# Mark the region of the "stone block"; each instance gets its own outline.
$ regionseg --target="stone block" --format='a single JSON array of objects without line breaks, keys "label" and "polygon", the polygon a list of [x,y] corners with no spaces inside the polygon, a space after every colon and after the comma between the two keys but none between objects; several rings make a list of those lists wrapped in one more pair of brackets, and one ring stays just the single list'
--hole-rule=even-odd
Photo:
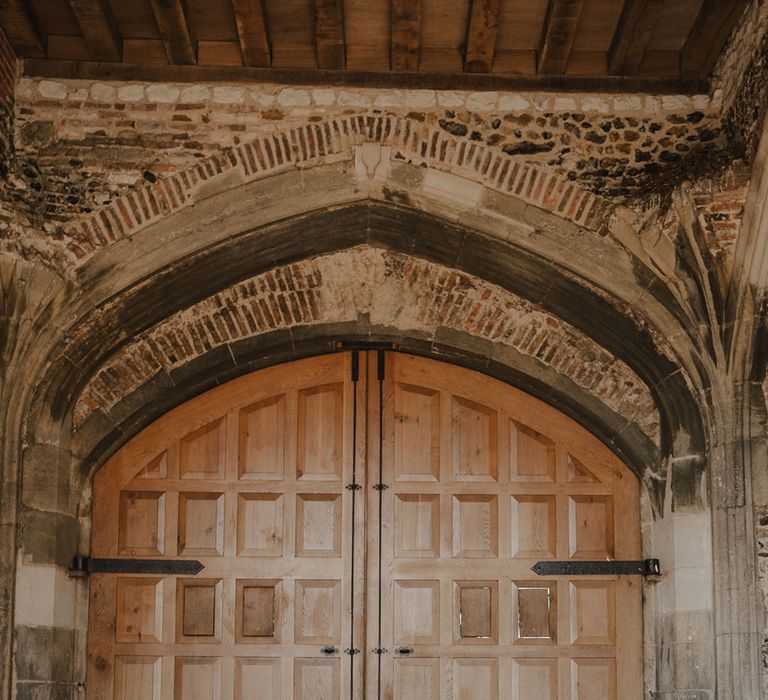
[{"label": "stone block", "polygon": [[[674,554],[674,564],[675,568],[708,566],[712,561],[711,528],[711,513],[708,509],[699,513],[682,513],[672,516],[673,522]],[[708,577],[711,583],[711,573]]]},{"label": "stone block", "polygon": [[216,86],[213,90],[213,100],[215,103],[228,104],[242,103],[245,95],[245,89],[238,86]]},{"label": "stone block", "polygon": [[68,682],[72,680],[75,636],[75,630],[50,627],[32,627],[20,625],[15,628],[16,640],[16,654],[15,659],[17,679],[22,680],[60,682]]},{"label": "stone block", "polygon": [[559,96],[555,98],[554,109],[557,111],[572,111],[577,109],[578,107],[576,100],[572,97],[563,96]]},{"label": "stone block", "polygon": [[117,439],[121,433],[101,410],[94,410],[78,428],[73,436],[70,447],[74,458],[79,459],[87,458],[97,444],[110,436]]},{"label": "stone block", "polygon": [[79,522],[76,517],[63,515],[56,513],[32,510],[25,513],[22,523],[20,544],[22,557],[34,564],[56,564],[65,568],[77,552],[79,529]]},{"label": "stone block", "polygon": [[498,93],[494,92],[476,92],[470,94],[467,98],[466,103],[467,109],[475,111],[491,111],[496,109],[498,104]]},{"label": "stone block", "polygon": [[465,100],[464,93],[457,91],[437,91],[437,101],[439,106],[447,108],[463,107]]},{"label": "stone block", "polygon": [[94,83],[91,87],[91,96],[94,101],[99,102],[110,103],[115,101],[116,91],[115,86],[104,83]]},{"label": "stone block", "polygon": [[344,107],[366,107],[370,105],[372,100],[370,95],[356,91],[344,90],[340,90],[337,95],[337,105]]},{"label": "stone block", "polygon": [[278,104],[283,107],[308,107],[311,103],[311,99],[310,94],[307,90],[298,88],[285,88],[278,93],[277,100]]},{"label": "stone block", "polygon": [[69,451],[56,445],[48,444],[32,444],[25,449],[22,456],[24,478],[22,482],[22,501],[28,507],[45,511],[71,513],[72,499],[70,483],[67,471],[71,458]]},{"label": "stone block", "polygon": [[172,85],[157,83],[155,84],[150,84],[146,89],[146,94],[149,101],[155,103],[172,103],[178,101],[180,94],[180,88]]},{"label": "stone block", "polygon": [[17,564],[15,594],[15,620],[17,624],[38,627],[73,627],[76,612],[77,586],[83,584],[79,580],[68,577],[66,568],[53,565],[34,565],[22,561]]},{"label": "stone block", "polygon": [[316,88],[312,90],[312,99],[316,105],[325,106],[331,105],[335,102],[336,96],[335,91],[331,89]]},{"label": "stone block", "polygon": [[210,98],[210,87],[203,85],[192,85],[182,88],[180,96],[180,101],[184,103],[200,103],[207,102]]},{"label": "stone block", "polygon": [[375,107],[395,108],[400,107],[404,101],[404,95],[402,91],[398,90],[388,90],[378,93],[375,98],[374,103]]},{"label": "stone block", "polygon": [[529,99],[522,95],[518,94],[502,94],[499,99],[498,104],[499,109],[503,111],[519,111],[521,112],[530,109],[531,103]]},{"label": "stone block", "polygon": [[483,193],[482,185],[462,177],[438,170],[428,169],[425,175],[422,187],[423,194],[443,200],[446,205],[452,208],[473,208],[477,206]]},{"label": "stone block", "polygon": [[405,98],[404,103],[406,107],[418,109],[424,109],[432,107],[436,104],[436,93],[432,90],[411,90],[404,93]]},{"label": "stone block", "polygon": [[28,682],[18,681],[16,684],[16,700],[72,700],[75,696],[75,691],[71,684],[67,683],[48,683]]},{"label": "stone block", "polygon": [[222,345],[211,350],[182,365],[173,368],[170,372],[171,379],[175,386],[187,384],[207,375],[213,377],[232,368],[233,364],[233,358],[226,345]]},{"label": "stone block", "polygon": [[122,102],[138,102],[144,99],[145,96],[144,91],[144,86],[141,84],[131,84],[118,87],[117,92],[117,99]]},{"label": "stone block", "polygon": [[49,99],[62,100],[66,98],[68,91],[67,85],[60,82],[48,80],[41,80],[38,84],[38,93],[44,98]]},{"label": "stone block", "polygon": [[109,408],[109,418],[116,424],[120,424],[146,409],[147,406],[151,406],[158,396],[167,393],[171,393],[173,389],[173,383],[166,371],[160,371],[143,383],[126,394],[121,401]]}]

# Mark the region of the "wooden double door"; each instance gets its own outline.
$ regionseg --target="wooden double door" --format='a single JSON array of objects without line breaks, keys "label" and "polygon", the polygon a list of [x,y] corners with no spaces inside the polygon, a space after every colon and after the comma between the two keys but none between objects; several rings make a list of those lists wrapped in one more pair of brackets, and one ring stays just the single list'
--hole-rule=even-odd
[{"label": "wooden double door", "polygon": [[556,410],[494,379],[454,366],[405,354],[362,351],[326,355],[262,370],[214,389],[168,413],[129,442],[94,477],[92,558],[200,561],[204,568],[196,575],[153,573],[93,573],[90,582],[88,699],[93,700],[321,700],[387,698],[402,700],[632,700],[642,697],[640,583],[618,576],[537,576],[530,567],[541,560],[637,559],[639,555],[638,481],[601,443]]}]

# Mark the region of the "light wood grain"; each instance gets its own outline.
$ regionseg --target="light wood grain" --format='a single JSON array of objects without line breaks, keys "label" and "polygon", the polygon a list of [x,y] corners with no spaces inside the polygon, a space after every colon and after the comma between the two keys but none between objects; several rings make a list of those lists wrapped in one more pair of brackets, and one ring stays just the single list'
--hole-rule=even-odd
[{"label": "light wood grain", "polygon": [[[557,700],[604,697],[640,700],[642,685],[641,582],[628,577],[537,577],[529,568],[540,559],[640,558],[639,486],[634,476],[596,439],[556,410],[489,377],[423,358],[387,352],[383,385],[378,385],[376,353],[361,353],[359,382],[352,380],[350,353],[308,359],[245,376],[174,409],[127,443],[94,477],[93,556],[198,558],[205,568],[198,577],[94,575],[90,582],[88,699],[121,698],[336,700],[376,696],[379,679],[377,645],[389,650],[380,656],[382,698]],[[408,658],[395,652],[403,645],[414,649]],[[320,651],[326,644],[337,648],[329,658]]]}]

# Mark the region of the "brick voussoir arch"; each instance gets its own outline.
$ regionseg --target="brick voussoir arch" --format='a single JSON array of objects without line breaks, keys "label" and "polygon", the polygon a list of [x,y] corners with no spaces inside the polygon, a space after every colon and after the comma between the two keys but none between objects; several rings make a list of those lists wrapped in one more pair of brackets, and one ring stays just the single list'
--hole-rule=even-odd
[{"label": "brick voussoir arch", "polygon": [[234,170],[240,171],[240,183],[262,179],[293,168],[312,165],[327,159],[352,159],[355,146],[371,142],[391,147],[395,158],[419,163],[438,170],[448,170],[479,183],[490,189],[513,196],[576,224],[595,231],[600,230],[611,208],[609,202],[579,187],[573,182],[555,173],[508,155],[499,148],[451,135],[434,125],[411,118],[379,114],[341,116],[288,128],[262,136],[220,155],[205,159],[194,167],[129,192],[96,211],[66,225],[64,231],[73,266],[81,266],[99,250],[144,228],[194,203],[194,193],[203,186],[215,188],[217,177],[222,181],[221,188],[227,189],[225,175]]},{"label": "brick voussoir arch", "polygon": [[75,426],[82,425],[95,410],[107,414],[123,397],[135,391],[160,372],[168,374],[211,351],[243,340],[285,329],[352,322],[365,314],[373,326],[434,337],[439,330],[448,330],[507,347],[532,358],[599,400],[616,414],[637,425],[653,444],[659,446],[660,416],[649,388],[631,368],[567,323],[505,289],[458,270],[418,258],[368,245],[363,245],[281,266],[243,281],[179,311],[140,334],[103,364],[87,383],[74,408]]}]

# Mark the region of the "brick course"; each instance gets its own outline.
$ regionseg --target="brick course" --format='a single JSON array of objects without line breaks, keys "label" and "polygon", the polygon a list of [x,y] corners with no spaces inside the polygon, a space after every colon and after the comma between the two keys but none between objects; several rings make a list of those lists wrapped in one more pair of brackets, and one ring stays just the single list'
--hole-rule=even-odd
[{"label": "brick course", "polygon": [[75,407],[75,423],[81,425],[95,408],[107,413],[116,403],[159,373],[169,372],[214,349],[242,339],[282,329],[355,320],[363,313],[374,326],[434,335],[438,329],[447,328],[507,346],[535,359],[580,386],[629,421],[635,421],[657,445],[659,438],[659,414],[648,388],[626,364],[615,358],[575,328],[505,290],[464,273],[404,255],[365,246],[298,262],[251,278],[179,312],[136,338],[108,361],[87,384]]}]

